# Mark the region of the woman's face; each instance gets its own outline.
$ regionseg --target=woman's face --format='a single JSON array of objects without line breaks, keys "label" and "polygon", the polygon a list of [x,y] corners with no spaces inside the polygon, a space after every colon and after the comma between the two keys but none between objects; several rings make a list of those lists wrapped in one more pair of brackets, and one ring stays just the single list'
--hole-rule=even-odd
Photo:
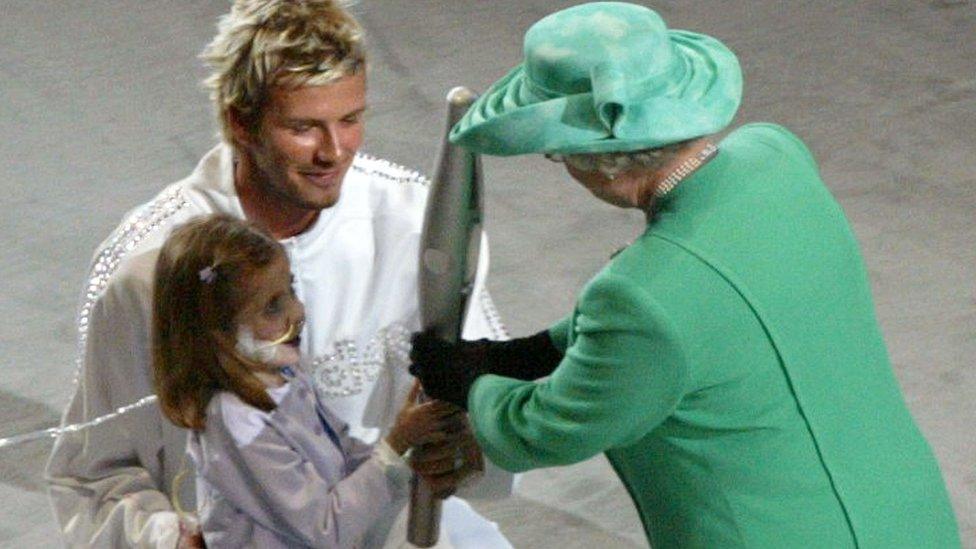
[{"label": "woman's face", "polygon": [[[265,267],[254,272],[245,282],[246,302],[237,315],[236,321],[237,327],[249,329],[255,340],[266,342],[277,341],[288,334],[294,328],[300,328],[305,318],[304,306],[295,294],[292,283],[292,276],[287,258],[280,253],[272,262]],[[290,339],[282,344],[282,351],[296,362],[298,357],[299,336],[297,332]]]},{"label": "woman's face", "polygon": [[637,170],[632,170],[619,174],[612,179],[599,171],[583,171],[575,167],[571,163],[566,163],[566,168],[570,175],[587,189],[596,197],[612,205],[624,208],[637,208],[642,207],[642,190],[646,175]]}]

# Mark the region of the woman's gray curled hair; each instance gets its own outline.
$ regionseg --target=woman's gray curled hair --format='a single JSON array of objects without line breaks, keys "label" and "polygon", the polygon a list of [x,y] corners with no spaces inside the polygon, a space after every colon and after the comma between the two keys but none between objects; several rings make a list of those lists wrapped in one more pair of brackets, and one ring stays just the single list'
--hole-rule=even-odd
[{"label": "woman's gray curled hair", "polygon": [[561,155],[548,155],[551,159],[560,160],[580,171],[587,172],[598,172],[611,179],[621,174],[636,169],[653,171],[671,162],[692,140],[687,140],[655,148],[635,151],[604,153]]}]

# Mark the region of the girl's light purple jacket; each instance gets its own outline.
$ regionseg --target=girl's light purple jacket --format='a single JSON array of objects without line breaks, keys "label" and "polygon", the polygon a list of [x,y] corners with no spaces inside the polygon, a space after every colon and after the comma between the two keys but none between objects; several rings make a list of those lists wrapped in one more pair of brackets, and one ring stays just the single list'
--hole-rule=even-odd
[{"label": "girl's light purple jacket", "polygon": [[348,435],[348,427],[322,405],[307,375],[299,370],[284,386],[267,390],[278,406],[270,413],[256,409],[229,392],[218,393],[209,403],[206,430],[189,434],[188,451],[196,465],[198,513],[208,548],[282,547],[355,548],[382,546],[389,528],[406,501],[410,476],[409,467],[387,448],[380,449]]}]

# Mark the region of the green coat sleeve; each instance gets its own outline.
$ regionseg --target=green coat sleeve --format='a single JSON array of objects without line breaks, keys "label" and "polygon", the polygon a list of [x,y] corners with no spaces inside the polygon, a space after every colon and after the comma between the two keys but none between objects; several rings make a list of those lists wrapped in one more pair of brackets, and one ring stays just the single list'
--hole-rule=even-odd
[{"label": "green coat sleeve", "polygon": [[566,355],[552,376],[542,382],[527,382],[491,375],[482,376],[475,382],[469,395],[469,412],[478,438],[489,458],[504,469],[514,471],[579,462],[606,450],[635,442],[668,417],[676,407],[685,390],[687,367],[677,333],[659,305],[645,292],[623,277],[604,273],[593,280],[581,294],[572,322]]},{"label": "green coat sleeve", "polygon": [[569,331],[572,325],[572,315],[568,315],[549,328],[548,333],[553,344],[560,352],[565,353],[569,345]]}]

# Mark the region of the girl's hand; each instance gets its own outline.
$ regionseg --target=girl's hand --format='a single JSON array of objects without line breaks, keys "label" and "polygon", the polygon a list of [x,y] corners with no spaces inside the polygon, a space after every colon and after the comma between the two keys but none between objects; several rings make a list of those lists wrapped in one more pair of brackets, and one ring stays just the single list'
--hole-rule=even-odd
[{"label": "girl's hand", "polygon": [[469,424],[465,419],[462,430],[441,442],[422,445],[414,448],[410,465],[429,487],[436,497],[443,499],[453,494],[455,490],[471,477],[484,471],[483,456]]},{"label": "girl's hand", "polygon": [[417,402],[421,389],[420,384],[415,382],[402,409],[398,415],[394,426],[385,440],[398,454],[402,454],[411,447],[441,442],[458,436],[465,426],[463,410],[451,404],[441,401]]}]

